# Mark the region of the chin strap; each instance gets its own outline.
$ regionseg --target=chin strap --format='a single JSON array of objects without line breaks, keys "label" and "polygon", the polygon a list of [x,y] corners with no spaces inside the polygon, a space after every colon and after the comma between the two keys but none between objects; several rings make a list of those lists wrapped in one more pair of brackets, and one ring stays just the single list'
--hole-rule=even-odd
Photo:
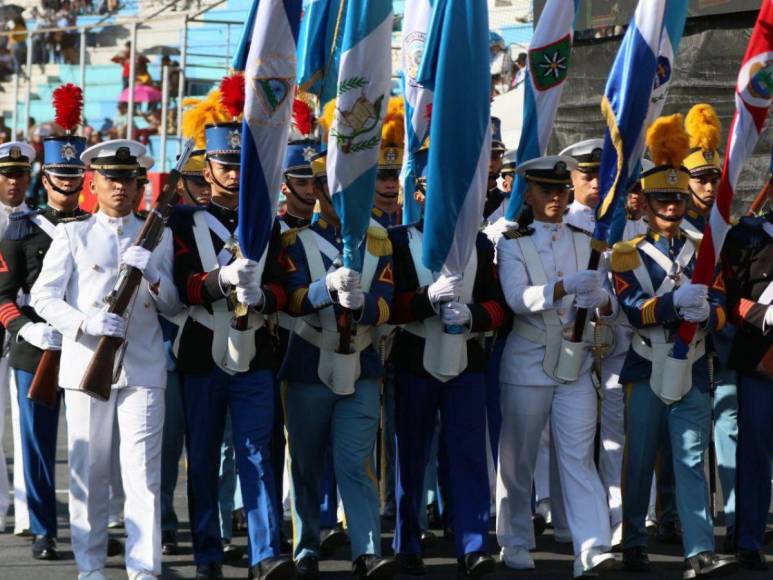
[{"label": "chin strap", "polygon": [[45,173],[46,178],[51,188],[58,193],[67,196],[78,194],[82,191],[84,180],[82,176],[79,183],[79,184],[71,190],[64,189],[57,186],[50,177],[48,173]]},{"label": "chin strap", "polygon": [[214,172],[212,169],[211,160],[207,160],[210,170],[210,174],[213,181],[217,186],[226,191],[233,193],[239,193],[239,185],[234,186],[230,187],[226,186],[219,181],[216,177]]},{"label": "chin strap", "polygon": [[306,206],[313,206],[317,200],[313,200],[310,202],[307,201],[299,195],[286,179],[284,184],[296,200]]},{"label": "chin strap", "polygon": [[714,203],[712,202],[708,202],[702,198],[696,193],[691,189],[690,188],[690,193],[691,197],[697,200],[703,205],[709,207]]},{"label": "chin strap", "polygon": [[659,218],[665,221],[673,223],[678,222],[680,222],[684,217],[684,215],[680,216],[667,216],[656,212],[655,215]]},{"label": "chin strap", "polygon": [[183,178],[182,180],[183,184],[183,188],[192,203],[193,202],[195,206],[200,206],[205,205],[198,202],[197,202],[196,198],[191,192],[188,186],[187,182],[188,181]]}]

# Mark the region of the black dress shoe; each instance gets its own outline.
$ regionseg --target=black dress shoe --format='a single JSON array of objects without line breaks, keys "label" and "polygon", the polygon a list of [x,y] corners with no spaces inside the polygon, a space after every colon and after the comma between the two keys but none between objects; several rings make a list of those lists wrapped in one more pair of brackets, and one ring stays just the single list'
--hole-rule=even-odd
[{"label": "black dress shoe", "polygon": [[232,512],[232,533],[233,537],[242,536],[246,535],[247,531],[247,521],[245,512],[243,508],[241,508]]},{"label": "black dress shoe", "polygon": [[162,555],[176,555],[178,552],[178,544],[177,533],[172,530],[162,531]]},{"label": "black dress shoe", "polygon": [[682,545],[682,537],[681,530],[677,521],[670,521],[672,522],[667,522],[658,526],[656,536],[657,541],[663,544],[674,545]]},{"label": "black dress shoe", "polygon": [[244,549],[241,547],[233,545],[230,540],[223,540],[223,561],[230,564],[238,562],[244,557]]},{"label": "black dress shoe", "polygon": [[217,563],[206,564],[197,566],[195,580],[223,580],[222,568],[221,564]]},{"label": "black dress shoe", "polygon": [[123,553],[124,549],[123,543],[117,539],[113,537],[109,537],[107,544],[107,556],[112,557],[120,555]]},{"label": "black dress shoe", "polygon": [[534,529],[534,533],[535,537],[541,536],[547,527],[547,522],[542,514],[537,513],[532,516],[532,520]]},{"label": "black dress shoe", "polygon": [[425,530],[421,532],[420,537],[421,546],[426,547],[434,543],[437,537],[433,531],[429,530]]},{"label": "black dress shoe", "polygon": [[345,546],[348,540],[348,537],[343,527],[338,523],[334,528],[323,529],[320,533],[320,554],[323,559],[331,557],[338,548]]},{"label": "black dress shoe", "polygon": [[366,579],[371,580],[389,580],[397,574],[399,567],[397,561],[391,558],[385,558],[370,554],[365,554],[356,559],[352,567],[353,572],[362,580]]},{"label": "black dress shoe", "polygon": [[251,577],[255,580],[289,580],[295,576],[295,567],[292,560],[286,557],[267,558],[250,568]]},{"label": "black dress shoe", "polygon": [[764,533],[763,536],[763,545],[765,545],[769,544],[773,542],[773,528],[767,528]]},{"label": "black dress shoe", "polygon": [[639,546],[636,547],[628,548],[622,550],[623,558],[623,567],[626,571],[633,572],[647,573],[651,571],[651,565],[646,548]]},{"label": "black dress shoe", "polygon": [[314,556],[305,556],[297,561],[295,564],[296,575],[296,579],[301,580],[317,580],[319,577],[319,559]]},{"label": "black dress shoe", "polygon": [[422,558],[417,554],[397,554],[396,559],[399,565],[401,574],[415,576],[426,575],[426,569]]},{"label": "black dress shoe", "polygon": [[458,560],[458,576],[467,577],[480,576],[494,572],[495,566],[495,562],[493,558],[485,552],[471,552]]},{"label": "black dress shoe", "polygon": [[704,552],[691,557],[686,560],[687,568],[683,574],[683,579],[686,580],[699,577],[714,577],[730,575],[735,573],[738,569],[738,564],[734,557],[730,556],[720,556],[712,552]]},{"label": "black dress shoe", "polygon": [[52,537],[37,535],[34,539],[32,546],[32,552],[33,558],[40,560],[58,560],[59,558],[56,546],[56,540]]},{"label": "black dress shoe", "polygon": [[768,569],[768,567],[764,553],[760,550],[751,550],[739,549],[737,552],[737,560],[739,565],[743,568],[750,570],[763,571]]}]

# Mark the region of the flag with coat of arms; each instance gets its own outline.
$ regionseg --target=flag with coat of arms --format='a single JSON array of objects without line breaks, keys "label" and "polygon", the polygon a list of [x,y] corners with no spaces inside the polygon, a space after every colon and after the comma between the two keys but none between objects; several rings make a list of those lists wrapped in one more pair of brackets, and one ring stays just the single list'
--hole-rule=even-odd
[{"label": "flag with coat of arms", "polygon": [[339,66],[343,12],[346,7],[346,0],[303,0],[301,24],[298,39],[298,58],[297,83],[301,90],[317,95],[322,109],[328,102],[336,97],[337,85],[337,71]]}]

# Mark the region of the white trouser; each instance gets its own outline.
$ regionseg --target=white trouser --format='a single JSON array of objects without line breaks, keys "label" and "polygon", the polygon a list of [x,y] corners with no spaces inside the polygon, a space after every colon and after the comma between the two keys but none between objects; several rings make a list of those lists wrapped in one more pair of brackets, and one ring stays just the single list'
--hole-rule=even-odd
[{"label": "white trouser", "polygon": [[120,435],[117,422],[116,420],[114,424],[111,456],[112,460],[110,475],[109,496],[109,513],[108,520],[110,524],[118,524],[122,522],[125,498],[121,476],[120,465]]},{"label": "white trouser", "polygon": [[519,386],[503,383],[501,399],[503,421],[500,443],[497,490],[497,536],[500,546],[533,549],[535,545],[531,515],[532,483],[541,434],[546,423],[550,418],[551,435],[556,451],[561,480],[561,488],[569,530],[572,534],[575,556],[593,547],[607,551],[610,547],[610,530],[606,496],[593,461],[593,448],[596,418],[596,395],[589,376],[567,385],[555,386]]},{"label": "white trouser", "polygon": [[127,538],[125,552],[126,569],[129,574],[144,571],[158,575],[161,571],[160,490],[160,466],[165,397],[163,389],[136,387],[114,388],[108,402],[101,402],[77,390],[67,390],[65,396],[66,416],[68,428],[68,452],[70,467],[70,488],[69,507],[73,550],[79,571],[88,572],[104,568],[108,538],[109,492],[113,432],[113,423],[117,421],[120,438],[120,464],[126,497],[125,508],[125,522]]},{"label": "white trouser", "polygon": [[602,382],[604,386],[604,397],[601,404],[600,431],[601,446],[599,460],[599,474],[606,489],[610,514],[610,521],[613,528],[622,522],[622,502],[621,483],[624,443],[625,443],[624,414],[625,409],[623,388],[619,381],[619,375],[625,359],[626,353],[624,352],[603,361],[602,370]]},{"label": "white trouser", "polygon": [[23,456],[21,441],[20,418],[17,389],[13,374],[9,367],[8,350],[7,346],[3,349],[6,354],[0,358],[0,438],[4,432],[7,409],[10,403],[13,450],[13,481],[9,482],[5,466],[6,462],[4,450],[0,444],[0,500],[0,521],[6,517],[10,503],[10,492],[12,484],[14,503],[14,533],[21,533],[30,529],[29,515],[26,496],[26,485],[24,477]]},{"label": "white trouser", "polygon": [[536,502],[543,500],[551,500],[550,485],[550,426],[548,421],[541,434],[534,475],[534,489]]},{"label": "white trouser", "polygon": [[7,472],[5,452],[2,443],[4,441],[5,421],[9,399],[9,385],[6,379],[8,370],[7,357],[3,357],[0,361],[0,529],[1,534],[4,530],[4,519],[7,514],[10,503],[10,485]]}]

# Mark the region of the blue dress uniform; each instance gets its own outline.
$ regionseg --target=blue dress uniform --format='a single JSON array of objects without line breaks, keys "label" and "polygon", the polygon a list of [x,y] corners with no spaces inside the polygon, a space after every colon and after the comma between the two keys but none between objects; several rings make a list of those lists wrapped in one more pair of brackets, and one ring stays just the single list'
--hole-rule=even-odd
[{"label": "blue dress uniform", "polygon": [[[378,486],[373,459],[379,416],[380,378],[384,371],[378,353],[367,340],[355,348],[359,353],[359,376],[349,390],[341,392],[340,385],[324,382],[319,370],[329,352],[321,352],[319,335],[326,336],[330,330],[324,320],[326,316],[338,317],[341,306],[332,303],[329,296],[316,292],[315,267],[330,272],[343,246],[338,229],[321,217],[317,222],[302,230],[290,230],[282,236],[286,252],[285,266],[287,273],[288,313],[299,318],[293,331],[280,378],[287,382],[284,395],[288,444],[291,461],[293,512],[294,556],[297,562],[307,558],[318,558],[320,541],[320,492],[327,446],[331,442],[335,476],[342,499],[351,542],[352,558],[356,563],[361,557],[380,554],[380,532]],[[365,327],[383,325],[389,318],[393,292],[392,248],[385,236],[372,227],[363,248],[364,262],[363,271],[372,271],[372,280],[363,274],[364,305],[357,319],[358,328],[354,341],[362,341],[370,330]]]},{"label": "blue dress uniform", "polygon": [[730,367],[737,371],[739,405],[738,428],[736,541],[739,563],[746,568],[763,570],[767,567],[764,556],[761,552],[771,498],[771,470],[773,466],[773,343],[771,305],[773,294],[773,213],[769,212],[762,217],[742,218],[740,223],[731,229],[724,244],[722,258],[728,297],[728,309],[737,325],[729,360]]},{"label": "blue dress uniform", "polygon": [[[233,240],[238,218],[236,210],[228,209],[213,201],[206,207],[178,207],[170,221],[175,243],[174,279],[182,300],[188,307],[188,316],[176,337],[175,352],[181,379],[186,421],[186,446],[188,457],[188,496],[195,560],[198,567],[217,568],[224,559],[218,515],[218,471],[226,414],[230,412],[238,471],[248,528],[249,564],[262,575],[267,568],[269,577],[285,577],[292,570],[279,559],[279,531],[281,516],[274,479],[271,442],[274,419],[274,368],[276,361],[274,341],[262,317],[276,312],[285,302],[284,271],[280,264],[282,252],[277,224],[270,241],[261,282],[264,300],[259,312],[250,309],[248,332],[254,333],[254,343],[250,344],[249,335],[232,335],[230,293],[220,282],[220,270],[233,260],[233,252],[225,245]],[[207,164],[239,165],[241,125],[234,123],[207,126]],[[228,362],[227,344],[241,339],[244,352],[254,352],[246,368]]]},{"label": "blue dress uniform", "polygon": [[[51,409],[27,398],[33,377],[43,351],[25,339],[23,334],[35,324],[46,324],[29,304],[29,292],[40,272],[44,256],[50,245],[55,227],[58,223],[82,219],[90,215],[76,207],[73,211],[63,212],[49,207],[39,211],[30,211],[11,214],[8,228],[0,245],[0,322],[11,335],[10,365],[15,376],[18,394],[24,473],[30,519],[30,531],[36,538],[32,553],[36,558],[53,560],[58,558],[54,542],[57,535],[57,521],[54,472],[58,423],[61,399],[61,391],[57,396],[55,404]],[[81,178],[85,167],[79,158],[85,147],[85,139],[77,136],[48,137],[44,142],[45,158],[43,169],[47,174]],[[34,150],[24,143],[24,151],[20,150],[28,163],[22,170],[29,171],[29,164],[34,158]],[[66,194],[78,196],[82,183]],[[0,159],[0,172],[4,168]]]}]

